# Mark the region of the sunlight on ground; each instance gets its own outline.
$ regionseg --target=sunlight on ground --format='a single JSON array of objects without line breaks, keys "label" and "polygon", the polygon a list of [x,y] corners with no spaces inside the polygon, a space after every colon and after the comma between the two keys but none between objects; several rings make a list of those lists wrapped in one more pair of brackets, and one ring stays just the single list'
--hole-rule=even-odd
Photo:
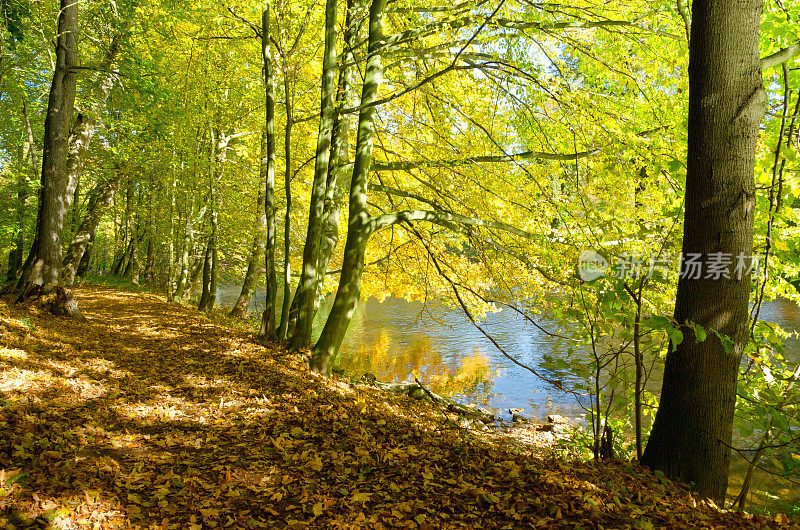
[{"label": "sunlight on ground", "polygon": [[[546,464],[531,456],[531,447],[500,433],[474,433],[459,427],[456,416],[407,397],[390,395],[339,377],[328,378],[309,372],[300,358],[255,344],[247,334],[228,330],[184,309],[148,296],[85,287],[78,295],[91,322],[80,324],[0,303],[0,398],[0,524],[19,519],[31,527],[37,517],[46,519],[56,528],[128,528],[136,525],[166,528],[271,528],[311,524],[320,527],[396,527],[408,521],[435,521],[431,527],[447,527],[456,518],[468,527],[552,525],[567,517],[616,523],[631,520],[630,503],[612,500],[609,479],[619,483],[611,492],[623,498],[634,478],[629,470],[610,479],[600,468],[552,461]],[[652,515],[664,512],[664,498],[651,492],[636,501]],[[458,383],[469,383],[484,367],[478,351]],[[676,491],[669,503],[685,503],[687,495]]]}]

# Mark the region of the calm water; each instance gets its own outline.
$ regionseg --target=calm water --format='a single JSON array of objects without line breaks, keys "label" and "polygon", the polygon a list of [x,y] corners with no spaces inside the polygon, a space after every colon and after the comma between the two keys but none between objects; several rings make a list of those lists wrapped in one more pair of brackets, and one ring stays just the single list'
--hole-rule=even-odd
[{"label": "calm water", "polygon": [[[412,379],[416,373],[423,383],[430,383],[466,402],[472,402],[505,412],[509,408],[522,408],[533,414],[544,415],[551,411],[573,417],[583,416],[584,412],[574,396],[557,390],[507,358],[459,310],[436,304],[429,305],[392,298],[380,302],[373,297],[360,303],[355,313],[336,364],[352,377],[371,372],[381,381],[403,381]],[[553,376],[541,367],[543,355],[559,355],[565,348],[564,344],[539,329],[511,310],[503,310],[488,315],[481,325],[515,359],[547,376]],[[760,318],[778,324],[787,331],[800,331],[800,309],[792,302],[780,300],[763,304]],[[232,306],[239,294],[239,286],[227,286],[219,289],[218,301],[221,306]],[[787,343],[787,358],[800,360],[800,341],[791,338]],[[537,317],[537,323],[552,333],[557,331],[555,320]],[[314,329],[320,331],[330,306],[323,304]],[[251,311],[257,314],[263,310],[263,294],[253,300]]]},{"label": "calm water", "polygon": [[[581,419],[585,413],[574,396],[557,390],[507,358],[457,309],[390,298],[381,302],[371,297],[360,304],[355,314],[336,364],[350,376],[359,376],[370,371],[381,381],[405,381],[417,376],[436,391],[453,396],[463,402],[486,406],[509,418],[507,408],[521,408],[534,417],[542,417],[550,412]],[[518,361],[550,376],[541,366],[544,354],[558,356],[565,347],[512,311],[505,310],[487,315],[482,325],[506,351]],[[753,495],[750,506],[761,506],[773,510],[782,508],[781,500],[800,500],[795,487],[763,472],[756,472],[752,488],[769,492]],[[763,304],[760,318],[776,323],[788,331],[800,331],[800,308],[792,302],[781,300]],[[733,454],[730,495],[737,493],[748,463]],[[221,306],[232,306],[239,294],[239,287],[227,286],[220,289],[218,299]],[[786,342],[788,359],[800,360],[800,339],[790,339]],[[536,322],[552,333],[558,329],[553,319],[538,318]],[[256,314],[263,310],[263,294],[259,293],[251,308]],[[323,305],[315,329],[320,330],[330,306]],[[660,390],[659,376],[652,381],[652,391]]]},{"label": "calm water", "polygon": [[[538,416],[553,412],[573,417],[582,417],[584,413],[573,396],[554,389],[504,356],[459,310],[447,308],[437,304],[429,305],[392,298],[380,302],[373,297],[360,303],[355,313],[336,364],[350,376],[360,376],[370,371],[381,381],[398,381],[413,380],[415,374],[425,383],[464,402],[472,402],[507,413],[507,408],[521,408]],[[507,310],[487,315],[482,325],[504,349],[521,363],[539,369],[543,354],[557,354],[559,350],[557,341],[539,330],[512,311]],[[232,306],[239,294],[239,287],[227,286],[219,289],[218,301],[221,306]],[[323,304],[315,330],[320,331],[329,307]],[[256,314],[263,310],[263,301],[260,295],[251,308]],[[547,329],[555,330],[555,322],[539,322]]]}]

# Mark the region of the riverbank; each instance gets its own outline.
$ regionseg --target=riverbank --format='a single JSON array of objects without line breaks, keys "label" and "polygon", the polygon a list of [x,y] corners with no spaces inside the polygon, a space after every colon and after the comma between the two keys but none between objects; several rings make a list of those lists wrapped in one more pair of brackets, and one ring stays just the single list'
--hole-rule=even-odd
[{"label": "riverbank", "polygon": [[33,305],[16,306],[0,301],[0,393],[0,524],[86,528],[150,527],[155,528],[381,528],[654,527],[687,528],[718,525],[727,528],[780,527],[783,520],[722,511],[691,496],[684,488],[625,461],[586,463],[563,458],[549,448],[520,442],[502,432],[465,429],[439,408],[424,401],[309,372],[300,359],[278,348],[257,344],[248,333],[215,323],[193,310],[165,302],[161,296],[88,285],[75,290],[86,323],[54,317]]}]

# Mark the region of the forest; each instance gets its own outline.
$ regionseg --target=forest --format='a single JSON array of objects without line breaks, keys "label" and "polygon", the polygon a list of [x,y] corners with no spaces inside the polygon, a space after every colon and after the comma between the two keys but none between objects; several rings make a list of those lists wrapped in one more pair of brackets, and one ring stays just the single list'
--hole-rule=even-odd
[{"label": "forest", "polygon": [[[656,0],[541,2],[530,0],[476,0],[438,5],[402,0],[273,0],[257,5],[238,0],[185,2],[0,0],[0,297],[0,521],[11,527],[229,527],[524,527],[693,527],[701,524],[748,528],[797,524],[800,516],[800,316],[800,2],[781,0]],[[476,385],[465,362],[439,385],[415,369],[409,381],[380,381],[344,367],[343,345],[361,313],[384,311],[369,299],[411,301],[433,323],[437,306],[456,313],[502,360],[580,408],[568,436],[544,447],[509,440],[512,422],[494,421],[505,413],[465,402],[463,388]],[[522,356],[488,321],[501,313],[548,339],[555,349],[535,358]],[[224,288],[237,293],[230,306],[218,300]],[[790,317],[775,320],[775,303]]]}]

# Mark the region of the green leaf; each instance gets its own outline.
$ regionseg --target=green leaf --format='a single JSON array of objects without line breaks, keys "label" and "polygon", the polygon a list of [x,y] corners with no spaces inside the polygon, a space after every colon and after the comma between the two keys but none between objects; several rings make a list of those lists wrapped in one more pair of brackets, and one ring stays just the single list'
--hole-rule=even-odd
[{"label": "green leaf", "polygon": [[667,327],[667,333],[669,337],[671,345],[671,351],[674,352],[679,344],[683,341],[683,332],[679,329],[673,325]]},{"label": "green leaf", "polygon": [[697,342],[704,342],[707,337],[707,333],[705,329],[700,325],[695,323],[693,325],[695,337]]}]

